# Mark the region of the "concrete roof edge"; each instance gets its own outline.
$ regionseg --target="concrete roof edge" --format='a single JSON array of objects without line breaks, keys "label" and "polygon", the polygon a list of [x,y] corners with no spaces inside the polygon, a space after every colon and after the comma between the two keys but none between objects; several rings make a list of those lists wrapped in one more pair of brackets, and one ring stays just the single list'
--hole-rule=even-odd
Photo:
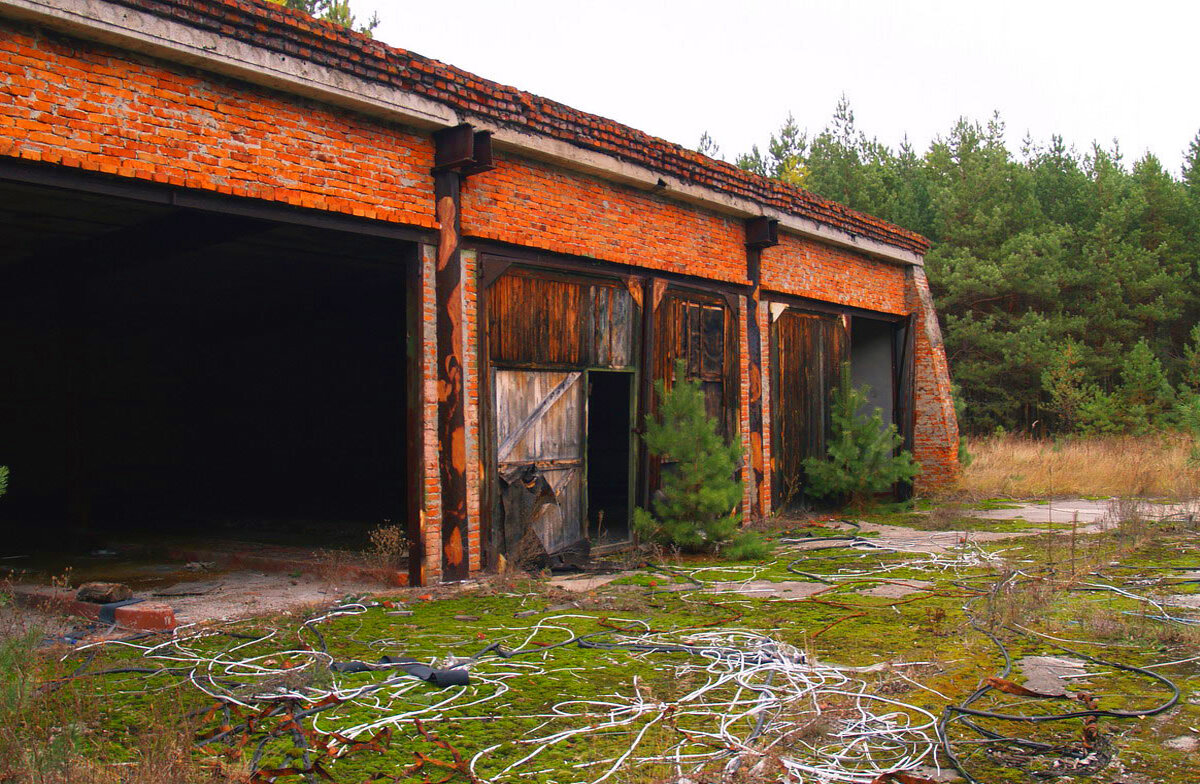
[{"label": "concrete roof edge", "polygon": [[588,150],[557,139],[504,126],[455,110],[437,101],[299,58],[272,51],[179,22],[101,0],[0,0],[0,16],[35,23],[64,33],[194,67],[419,128],[435,129],[473,120],[480,128],[491,130],[498,147],[606,179],[649,190],[662,181],[667,183],[663,194],[717,212],[742,218],[763,215],[777,219],[785,231],[850,249],[894,263],[922,266],[922,254],[733,195],[662,173],[603,152]]}]

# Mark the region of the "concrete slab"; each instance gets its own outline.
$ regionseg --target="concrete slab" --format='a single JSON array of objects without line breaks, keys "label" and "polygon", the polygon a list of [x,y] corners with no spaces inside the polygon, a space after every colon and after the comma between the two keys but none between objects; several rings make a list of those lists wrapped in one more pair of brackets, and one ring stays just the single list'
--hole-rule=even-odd
[{"label": "concrete slab", "polygon": [[1177,750],[1188,752],[1193,752],[1200,748],[1200,741],[1194,736],[1185,736],[1175,737],[1164,742],[1164,746]]},{"label": "concrete slab", "polygon": [[706,592],[719,593],[732,593],[757,598],[796,599],[808,597],[830,587],[826,584],[808,581],[784,581],[780,582],[762,581],[749,581],[745,582],[720,582],[707,585],[702,589]]},{"label": "concrete slab", "polygon": [[1135,505],[1138,513],[1148,519],[1159,519],[1196,511],[1196,503],[1163,504],[1146,501],[1129,501],[1121,502],[1116,499],[1093,500],[1077,498],[1054,499],[1046,503],[1013,502],[1013,508],[986,510],[965,510],[964,514],[981,519],[1000,520],[1023,520],[1034,524],[1041,523],[1069,524],[1074,521],[1093,530],[1114,525],[1123,508]]},{"label": "concrete slab", "polygon": [[597,575],[593,574],[562,575],[551,577],[550,586],[574,592],[583,593],[590,592],[633,572],[623,572],[610,574]]},{"label": "concrete slab", "polygon": [[1200,594],[1177,594],[1168,597],[1165,603],[1170,606],[1180,607],[1192,609],[1200,609]]},{"label": "concrete slab", "polygon": [[934,583],[921,580],[894,580],[870,588],[857,591],[860,595],[881,598],[901,598],[927,590],[933,587]]},{"label": "concrete slab", "polygon": [[1087,661],[1065,657],[1029,656],[1019,660],[1017,664],[1024,678],[1022,685],[1029,689],[1045,694],[1065,697],[1069,692],[1078,690],[1074,682],[1087,674]]},{"label": "concrete slab", "polygon": [[1034,523],[1071,523],[1074,519],[1081,524],[1095,523],[1109,516],[1111,500],[1062,499],[1045,504],[1014,502],[1013,508],[986,510],[964,510],[965,515],[982,519],[1001,520],[1022,520]]}]

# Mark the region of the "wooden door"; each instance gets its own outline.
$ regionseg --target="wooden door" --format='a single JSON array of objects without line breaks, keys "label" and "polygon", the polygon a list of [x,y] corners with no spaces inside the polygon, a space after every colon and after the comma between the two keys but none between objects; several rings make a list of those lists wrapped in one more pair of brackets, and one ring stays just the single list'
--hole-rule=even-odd
[{"label": "wooden door", "polygon": [[548,552],[554,553],[582,539],[584,535],[584,439],[586,416],[586,393],[583,372],[569,372],[496,369],[494,378],[496,422],[497,464],[501,476],[508,476],[525,467],[532,467],[544,477],[554,494],[554,502],[542,507],[534,519],[529,521]]},{"label": "wooden door", "polygon": [[773,434],[772,450],[774,503],[777,507],[800,501],[803,482],[803,462],[806,458],[824,456],[830,423],[830,394],[837,384],[842,362],[846,359],[849,346],[843,317],[818,315],[787,309],[774,320],[771,330],[771,342]]}]

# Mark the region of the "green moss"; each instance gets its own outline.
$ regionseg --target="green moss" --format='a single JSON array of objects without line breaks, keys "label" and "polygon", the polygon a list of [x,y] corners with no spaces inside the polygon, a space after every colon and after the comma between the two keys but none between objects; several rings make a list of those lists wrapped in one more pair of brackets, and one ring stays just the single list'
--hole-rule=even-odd
[{"label": "green moss", "polygon": [[[758,630],[808,651],[820,661],[859,667],[889,661],[938,663],[906,672],[930,689],[959,701],[1004,665],[1002,655],[986,637],[972,630],[962,609],[971,599],[963,585],[986,585],[996,572],[984,568],[941,573],[905,565],[912,555],[838,547],[814,552],[780,551],[760,563],[732,564],[709,557],[665,565],[670,571],[640,570],[590,595],[572,597],[579,606],[550,612],[565,601],[535,581],[464,592],[441,600],[406,604],[412,615],[394,615],[386,606],[325,621],[319,628],[333,659],[375,661],[383,654],[407,654],[425,662],[470,655],[495,642],[507,647],[553,645],[578,634],[613,633],[613,626],[641,625],[668,633],[709,626]],[[696,685],[674,676],[681,654],[639,654],[565,646],[513,661],[490,656],[476,664],[473,694],[493,700],[464,708],[461,700],[437,710],[427,727],[467,758],[498,744],[478,766],[483,777],[491,777],[532,750],[519,741],[580,725],[578,719],[547,719],[550,706],[569,700],[626,700],[635,687],[667,703]],[[165,715],[202,714],[211,703],[182,676],[126,674],[71,680],[62,691],[97,708],[86,741],[97,759],[126,763],[137,755],[138,739]],[[1162,669],[1185,690],[1181,706],[1160,721],[1104,722],[1126,770],[1171,784],[1188,782],[1185,756],[1161,747],[1161,738],[1187,734],[1199,722],[1198,707],[1188,704],[1200,682],[1195,664]],[[1164,565],[1196,565],[1186,534],[1157,537],[1136,547],[1108,532],[1076,537],[1080,556],[1102,565],[1112,558],[1135,569],[1112,570],[1124,579],[1155,577]],[[397,775],[413,765],[415,751],[449,763],[452,753],[421,735],[411,720],[398,723],[387,751],[354,753],[328,767],[337,782],[361,781],[377,774]],[[1115,595],[1058,590],[1025,618],[1033,629],[1071,640],[1094,632],[1088,621],[1099,608],[1115,614],[1139,608],[1137,601]],[[302,618],[283,616],[242,622],[224,627],[242,634],[274,632],[272,640],[247,645],[247,639],[216,635],[190,643],[212,655],[244,644],[235,656],[275,655],[282,649],[318,645],[316,635],[301,629]],[[522,768],[525,780],[548,784],[580,762],[614,756],[629,746],[628,735],[597,733],[552,747]],[[841,581],[812,601],[701,592],[683,574],[701,582],[806,580],[788,567],[826,578],[868,573],[856,581]],[[321,729],[346,728],[379,720],[384,715],[427,709],[446,699],[449,692],[416,682],[382,712],[368,699],[347,701],[321,714]],[[1117,671],[1088,682],[1104,707],[1147,707],[1162,697],[1162,689],[1143,677]],[[1032,537],[986,545],[990,550],[1003,550],[1010,566],[1033,573],[1053,560],[1063,569],[1067,538]],[[1166,642],[1148,633],[1115,640],[1131,648],[1092,646],[1088,651],[1134,665],[1187,657],[1190,643]],[[890,695],[937,713],[946,705],[942,697],[897,678],[871,674]],[[335,674],[322,670],[297,673],[293,686],[338,684],[343,691],[380,682],[387,673]],[[965,744],[972,772],[987,782],[1028,781],[1028,771],[1003,765]],[[931,580],[933,589],[896,600],[866,596],[859,592],[889,578]],[[87,666],[93,670],[145,664],[136,650],[106,645]],[[1046,641],[999,630],[1014,656],[1063,654]],[[289,737],[266,744],[263,758],[273,764],[292,764],[297,750]],[[1079,722],[1065,726],[1021,728],[1022,737],[1078,739]],[[650,782],[667,778],[672,771],[646,765],[623,772],[620,781]],[[649,754],[680,738],[667,726],[647,733],[644,743]],[[1008,695],[990,694],[984,704],[998,706],[1020,701]],[[536,678],[522,675],[522,665],[536,661],[546,672]],[[224,719],[218,715],[206,719],[200,733],[215,731]],[[781,534],[787,536],[831,531],[811,526]],[[84,661],[75,655],[57,665],[67,672]],[[1110,771],[1082,783],[1111,784]],[[422,782],[419,771],[398,781]]]}]

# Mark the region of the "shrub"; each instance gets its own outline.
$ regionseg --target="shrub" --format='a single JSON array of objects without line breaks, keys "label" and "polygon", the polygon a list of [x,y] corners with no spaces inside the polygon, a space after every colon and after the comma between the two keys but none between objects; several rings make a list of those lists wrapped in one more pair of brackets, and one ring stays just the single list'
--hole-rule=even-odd
[{"label": "shrub", "polygon": [[1192,447],[1190,453],[1189,462],[1193,465],[1200,466],[1200,393],[1194,393],[1183,398],[1178,405],[1177,414],[1181,428],[1192,436]]},{"label": "shrub", "polygon": [[728,560],[737,561],[762,560],[770,554],[772,549],[770,544],[757,534],[753,532],[743,530],[736,534],[730,542],[722,547],[720,551],[721,556]]},{"label": "shrub", "polygon": [[[960,387],[956,384],[952,384],[951,393],[957,422],[960,428],[965,420],[967,405],[966,399],[962,396]],[[958,443],[957,456],[960,469],[965,469],[973,462],[974,456],[969,450],[968,438],[965,434],[960,432]]]},{"label": "shrub", "polygon": [[718,433],[716,421],[707,416],[699,383],[686,379],[685,364],[681,361],[676,364],[675,383],[668,391],[661,380],[655,385],[661,401],[657,416],[648,416],[643,437],[650,453],[662,459],[661,486],[652,505],[653,512],[640,508],[635,510],[634,527],[639,536],[646,540],[694,552],[718,550],[737,536],[737,553],[748,552],[755,535],[739,531],[742,486],[733,477],[742,452],[740,438],[727,443]]},{"label": "shrub", "polygon": [[5,466],[0,466],[0,497],[6,494],[9,475],[9,469]]},{"label": "shrub", "polygon": [[910,453],[900,449],[903,440],[893,424],[883,425],[881,409],[876,408],[870,417],[861,412],[867,401],[868,387],[856,388],[851,383],[850,364],[843,363],[840,382],[831,395],[832,428],[825,458],[806,458],[804,466],[808,481],[805,492],[816,498],[840,501],[847,500],[855,506],[864,506],[874,494],[889,490],[896,482],[912,480],[920,470]]}]

